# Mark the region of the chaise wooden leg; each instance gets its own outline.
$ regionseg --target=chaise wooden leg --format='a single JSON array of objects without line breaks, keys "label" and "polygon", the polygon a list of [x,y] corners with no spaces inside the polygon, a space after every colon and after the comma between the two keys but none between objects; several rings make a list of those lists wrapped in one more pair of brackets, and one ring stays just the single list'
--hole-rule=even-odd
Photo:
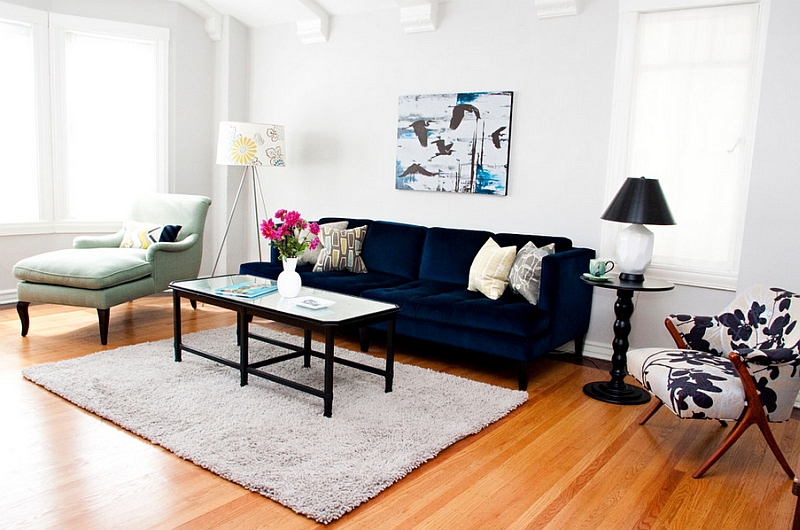
[{"label": "chaise wooden leg", "polygon": [[18,301],[17,306],[17,311],[20,319],[21,325],[21,336],[26,337],[29,329],[29,317],[28,308],[31,303],[23,301]]},{"label": "chaise wooden leg", "polygon": [[101,343],[103,345],[107,345],[107,341],[109,325],[110,315],[110,309],[106,308],[107,309],[97,309],[99,324]]}]

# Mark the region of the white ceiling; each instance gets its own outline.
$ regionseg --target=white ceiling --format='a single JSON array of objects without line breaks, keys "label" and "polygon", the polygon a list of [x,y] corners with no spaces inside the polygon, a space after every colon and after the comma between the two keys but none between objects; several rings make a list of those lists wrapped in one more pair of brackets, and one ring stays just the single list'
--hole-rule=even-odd
[{"label": "white ceiling", "polygon": [[[314,4],[330,16],[335,16],[376,11],[388,9],[397,9],[402,6],[412,5],[427,2],[411,0],[314,0],[310,2],[306,0],[204,0],[223,15],[231,15],[247,26],[253,28],[299,21],[307,19],[309,15],[308,4]],[[480,0],[488,2],[494,2],[503,0]],[[434,3],[439,0],[432,0]]]}]

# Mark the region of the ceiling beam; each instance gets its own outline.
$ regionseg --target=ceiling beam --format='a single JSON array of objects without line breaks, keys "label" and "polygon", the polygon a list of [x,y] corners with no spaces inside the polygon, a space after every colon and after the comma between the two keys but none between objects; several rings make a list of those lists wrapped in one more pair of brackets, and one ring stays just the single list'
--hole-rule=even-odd
[{"label": "ceiling beam", "polygon": [[301,7],[301,13],[300,18],[297,22],[297,34],[303,44],[327,42],[329,34],[329,30],[330,14],[326,11],[314,0],[295,0]]},{"label": "ceiling beam", "polygon": [[204,28],[212,41],[219,41],[222,37],[222,14],[202,0],[178,0],[176,1],[205,19],[205,24]]},{"label": "ceiling beam", "polygon": [[437,20],[438,4],[436,1],[424,0],[394,0],[400,9],[400,16],[402,27],[406,33],[415,33],[432,31],[436,31]]},{"label": "ceiling beam", "polygon": [[539,19],[577,15],[579,12],[579,0],[534,0],[534,6]]}]

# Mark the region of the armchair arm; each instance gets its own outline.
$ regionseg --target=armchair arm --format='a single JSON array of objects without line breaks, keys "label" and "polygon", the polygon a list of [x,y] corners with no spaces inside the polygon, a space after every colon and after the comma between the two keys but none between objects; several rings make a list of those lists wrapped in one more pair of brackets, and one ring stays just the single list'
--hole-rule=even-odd
[{"label": "armchair arm", "polygon": [[202,246],[200,236],[196,234],[192,234],[179,242],[161,242],[150,245],[146,252],[146,260],[152,263],[152,273],[156,291],[165,290],[172,281],[196,278],[199,272],[202,255]]},{"label": "armchair arm", "polygon": [[800,374],[798,374],[798,365],[800,365],[800,356],[797,351],[785,348],[778,348],[769,350],[757,350],[747,349],[732,352],[727,356],[736,370],[742,382],[746,399],[751,408],[753,404],[761,405],[769,422],[784,422],[790,418],[796,398],[800,389]]},{"label": "armchair arm", "polygon": [[708,316],[699,316],[683,314],[673,314],[666,318],[664,322],[678,348],[683,349],[690,349],[710,353],[721,356],[728,349],[723,345],[721,336],[722,327],[716,317]]},{"label": "armchair arm", "polygon": [[97,236],[79,236],[74,238],[73,243],[73,248],[79,249],[94,248],[104,248],[108,247],[112,248],[119,247],[122,241],[124,234],[124,229],[121,230],[113,234],[108,234]]},{"label": "armchair arm", "polygon": [[151,262],[155,260],[158,252],[181,252],[193,247],[199,238],[199,234],[192,234],[183,240],[174,242],[159,242],[148,246],[147,250],[146,259]]}]

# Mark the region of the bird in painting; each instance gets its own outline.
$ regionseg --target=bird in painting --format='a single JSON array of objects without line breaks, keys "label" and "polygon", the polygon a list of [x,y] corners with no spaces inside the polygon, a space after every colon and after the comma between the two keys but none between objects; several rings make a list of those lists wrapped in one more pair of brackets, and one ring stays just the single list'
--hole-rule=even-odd
[{"label": "bird in painting", "polygon": [[494,131],[490,136],[495,147],[499,149],[501,148],[501,137],[503,133],[507,126],[503,126]]},{"label": "bird in painting", "polygon": [[480,114],[479,109],[472,105],[468,104],[459,104],[454,107],[450,123],[450,129],[453,130],[457,129],[460,125],[463,119],[466,112],[469,112],[475,115],[476,119],[480,119]]},{"label": "bird in painting", "polygon": [[446,144],[444,140],[438,139],[432,143],[437,146],[438,152],[431,158],[435,158],[437,156],[448,155],[452,154],[452,149],[453,143]]},{"label": "bird in painting", "polygon": [[433,176],[437,175],[427,170],[419,164],[414,163],[405,170],[401,176],[402,177],[412,174],[420,174],[428,176]]},{"label": "bird in painting", "polygon": [[427,147],[428,143],[427,136],[428,138],[428,131],[427,126],[431,123],[430,120],[417,120],[410,125],[417,137],[422,147]]}]

